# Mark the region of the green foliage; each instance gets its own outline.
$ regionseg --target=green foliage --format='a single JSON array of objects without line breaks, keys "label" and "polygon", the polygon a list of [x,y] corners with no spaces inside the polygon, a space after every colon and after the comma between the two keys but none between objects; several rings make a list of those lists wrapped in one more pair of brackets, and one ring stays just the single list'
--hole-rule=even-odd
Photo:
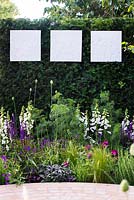
[{"label": "green foliage", "polygon": [[103,15],[103,9],[99,0],[89,0],[91,1],[86,0],[82,1],[78,0],[54,0],[50,2],[52,3],[51,7],[47,7],[44,9],[44,13],[47,13],[49,18],[54,19],[59,21],[59,20],[75,18],[79,18],[84,17],[82,18],[93,17],[97,17]]},{"label": "green foliage", "polygon": [[123,17],[121,16],[128,17],[132,17],[134,13],[134,4],[133,0],[89,0],[82,0],[84,1],[78,0],[52,0],[51,3],[51,7],[47,7],[44,9],[44,13],[47,13],[49,18],[57,20],[57,21],[65,19],[78,18],[101,17]]},{"label": "green foliage", "polygon": [[114,163],[112,158],[109,152],[107,152],[106,148],[102,148],[98,147],[93,149],[93,157],[92,155],[93,159],[91,168],[93,175],[93,182],[99,182],[104,183],[102,182],[107,182],[107,183],[112,181],[113,183],[112,175],[113,167]]},{"label": "green foliage", "polygon": [[0,158],[0,185],[3,185],[5,182],[3,175],[5,173],[6,173],[5,165],[4,161]]},{"label": "green foliage", "polygon": [[78,160],[79,160],[80,156],[80,150],[78,145],[76,144],[74,143],[76,142],[70,141],[69,140],[67,147],[66,145],[66,150],[63,155],[64,155],[64,159],[69,161],[73,166],[76,165]]},{"label": "green foliage", "polygon": [[102,0],[102,6],[104,9],[104,17],[111,17],[109,16],[114,17],[132,17],[133,15],[133,10],[131,9],[133,2],[133,0]]},{"label": "green foliage", "polygon": [[[59,142],[55,141],[57,142],[54,142],[51,144],[47,146],[47,144],[44,148],[44,153],[45,159],[42,160],[42,163],[45,165],[52,165],[56,163],[59,164],[60,164],[65,160],[61,159],[64,157],[62,156],[64,149],[63,151],[62,146]],[[61,142],[63,143],[62,139]]]},{"label": "green foliage", "polygon": [[60,93],[56,93],[53,99],[57,101],[51,105],[50,118],[52,126],[52,130],[53,130],[56,141],[59,137],[62,138],[72,138],[80,136],[82,131],[80,125],[79,117],[80,113],[79,109],[76,106],[75,108],[75,103],[72,99],[66,98],[68,99],[63,98],[61,94]]},{"label": "green foliage", "polygon": [[116,166],[117,164],[117,167],[115,169],[115,174],[114,176],[117,183],[120,183],[122,179],[127,179],[130,184],[130,185],[134,185],[134,168],[133,170],[134,162],[134,157],[130,155],[127,151],[123,152],[121,149],[117,162]]},{"label": "green foliage", "polygon": [[[78,145],[73,142],[69,142],[68,146],[66,147],[65,154],[64,156],[66,160],[68,160],[70,164],[70,168],[74,171],[76,178],[77,181],[82,182],[108,182],[106,183],[114,182],[113,178],[112,180],[112,175],[114,164],[114,160],[108,150],[104,149],[106,148],[102,149],[101,147],[92,147],[91,150],[88,151],[83,148],[83,147]],[[90,153],[90,158],[89,156]]]},{"label": "green foliage", "polygon": [[[104,89],[109,90],[110,94],[110,99],[115,101],[115,108],[123,108],[123,111],[127,107],[131,115],[134,109],[133,99],[134,93],[132,89],[134,85],[133,79],[134,75],[134,69],[133,67],[134,63],[133,54],[128,51],[123,51],[123,63],[90,63],[89,54],[90,56],[90,30],[122,30],[123,37],[123,41],[133,44],[134,43],[133,30],[134,19],[128,19],[116,18],[104,19],[98,18],[96,19],[72,19],[57,23],[55,21],[46,19],[30,21],[25,19],[11,20],[0,20],[0,33],[1,31],[0,40],[0,92],[1,90],[0,99],[0,105],[5,107],[6,110],[13,111],[13,103],[12,98],[14,95],[17,113],[20,113],[20,108],[26,105],[29,98],[29,89],[32,88],[31,96],[31,100],[34,100],[34,93],[35,79],[39,80],[38,81],[36,95],[36,107],[43,109],[45,113],[50,110],[50,101],[51,97],[50,92],[50,80],[53,80],[53,91],[58,90],[66,97],[73,98],[83,111],[88,110],[91,104],[93,98],[98,98],[100,91]],[[68,63],[50,62],[49,58],[50,42],[50,29],[69,30],[67,29],[76,30],[83,29],[83,61],[80,63]],[[26,29],[35,30],[42,30],[42,62],[10,62],[9,56],[10,38],[10,30],[28,30]]]},{"label": "green foliage", "polygon": [[13,158],[15,157],[13,157],[9,159],[8,162],[8,169],[11,175],[10,178],[9,183],[13,184],[17,184],[19,185],[23,183],[24,183],[24,179],[25,179],[23,174],[22,167],[19,162],[18,162]]},{"label": "green foliage", "polygon": [[[92,146],[88,145],[84,147],[84,146],[80,144],[73,140],[69,141],[64,141],[48,142],[43,148],[38,146],[38,141],[28,141],[24,145],[21,141],[15,140],[13,147],[11,151],[7,153],[7,157],[3,156],[3,159],[0,158],[0,172],[1,170],[0,179],[0,184],[6,184],[3,174],[6,175],[10,174],[10,178],[8,183],[12,183],[19,184],[29,182],[65,182],[72,181],[85,182],[108,183],[120,183],[122,179],[127,179],[131,185],[134,185],[134,172],[133,168],[134,162],[134,157],[129,154],[127,150],[120,149],[118,156],[113,156],[111,155],[109,147],[96,146]],[[29,145],[30,149],[26,147]],[[36,151],[32,151],[35,149],[36,147]]]},{"label": "green foliage", "polygon": [[18,10],[14,3],[13,3],[9,0],[0,0],[0,19],[12,18],[16,16],[18,14]]},{"label": "green foliage", "polygon": [[91,168],[92,165],[90,161],[86,159],[85,160],[81,159],[79,159],[79,162],[73,167],[72,168],[74,172],[76,177],[76,181],[79,182],[92,182],[93,178],[93,176]]},{"label": "green foliage", "polygon": [[128,12],[131,17],[134,16],[134,1],[132,0],[132,2],[131,0],[128,8]]},{"label": "green foliage", "polygon": [[124,51],[132,51],[130,52],[134,53],[134,45],[130,44],[127,42],[122,42],[122,44]]}]

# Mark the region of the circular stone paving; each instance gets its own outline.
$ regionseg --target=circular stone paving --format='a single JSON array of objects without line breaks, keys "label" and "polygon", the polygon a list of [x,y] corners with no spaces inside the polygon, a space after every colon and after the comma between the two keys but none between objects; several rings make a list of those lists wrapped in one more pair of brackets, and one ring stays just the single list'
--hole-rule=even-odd
[{"label": "circular stone paving", "polygon": [[6,185],[0,186],[0,200],[133,200],[134,198],[134,187],[131,186],[128,193],[124,193],[120,190],[120,186],[118,185],[105,184],[87,183],[39,183],[33,184],[24,184],[19,186],[13,185]]}]

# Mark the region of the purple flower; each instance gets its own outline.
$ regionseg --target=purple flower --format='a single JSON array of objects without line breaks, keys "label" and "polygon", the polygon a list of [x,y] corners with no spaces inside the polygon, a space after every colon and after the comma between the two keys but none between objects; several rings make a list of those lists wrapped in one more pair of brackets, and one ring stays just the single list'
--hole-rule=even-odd
[{"label": "purple flower", "polygon": [[118,156],[118,151],[116,150],[112,150],[111,153],[113,157],[114,155],[114,157]]},{"label": "purple flower", "polygon": [[1,175],[4,177],[5,181],[5,183],[6,185],[10,183],[9,182],[11,174],[9,173],[5,173]]},{"label": "purple flower", "polygon": [[12,140],[13,138],[14,137],[16,133],[15,122],[15,118],[14,114],[12,114],[11,121],[9,123],[10,137]]},{"label": "purple flower", "polygon": [[18,154],[21,155],[23,154],[21,150]]},{"label": "purple flower", "polygon": [[32,149],[33,153],[36,153],[37,150],[36,147]]},{"label": "purple flower", "polygon": [[71,176],[68,178],[68,182],[74,182],[75,180],[76,179],[72,176]]},{"label": "purple flower", "polygon": [[130,139],[133,140],[134,138],[134,131],[133,127],[134,121],[130,121],[125,119],[122,121],[122,127],[121,132],[123,136],[127,136],[129,140]]},{"label": "purple flower", "polygon": [[89,160],[92,156],[92,153],[89,152],[87,155],[87,157]]},{"label": "purple flower", "polygon": [[69,167],[69,162],[67,161],[66,160],[63,164],[64,167]]},{"label": "purple flower", "polygon": [[90,146],[89,144],[85,146],[85,150],[90,150],[91,148],[91,144]]},{"label": "purple flower", "polygon": [[45,148],[43,147],[50,144],[50,140],[48,139],[43,139],[41,142],[40,146],[42,147],[40,148]]},{"label": "purple flower", "polygon": [[28,152],[29,151],[31,150],[31,147],[29,146],[24,146],[24,150]]},{"label": "purple flower", "polygon": [[7,157],[4,155],[2,155],[1,158],[5,163],[7,161]]},{"label": "purple flower", "polygon": [[103,142],[102,143],[102,147],[105,148],[109,146],[109,142],[107,140]]},{"label": "purple flower", "polygon": [[20,140],[24,140],[26,135],[25,131],[22,124],[20,126]]}]

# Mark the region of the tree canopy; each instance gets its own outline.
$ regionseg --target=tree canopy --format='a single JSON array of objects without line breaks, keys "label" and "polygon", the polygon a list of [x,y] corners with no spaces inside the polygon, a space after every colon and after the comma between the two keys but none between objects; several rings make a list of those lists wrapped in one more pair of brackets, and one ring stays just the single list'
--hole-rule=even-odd
[{"label": "tree canopy", "polygon": [[13,3],[9,0],[0,0],[0,19],[11,18],[15,17],[18,13],[18,10],[14,3]]},{"label": "tree canopy", "polygon": [[[134,0],[51,0],[51,7],[46,7],[44,10],[44,14],[47,14],[49,18],[57,19],[68,18],[77,18],[84,17],[82,18],[97,17],[125,17],[123,16],[129,17],[133,17],[134,15]],[[46,0],[47,2],[50,0]]]}]

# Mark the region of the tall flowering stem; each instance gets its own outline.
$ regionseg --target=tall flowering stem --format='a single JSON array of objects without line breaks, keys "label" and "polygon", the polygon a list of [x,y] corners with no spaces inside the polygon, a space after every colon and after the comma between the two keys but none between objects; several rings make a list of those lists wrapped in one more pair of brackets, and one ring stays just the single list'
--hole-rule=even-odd
[{"label": "tall flowering stem", "polygon": [[93,109],[92,114],[90,122],[90,130],[94,135],[95,133],[96,139],[96,140],[99,144],[101,141],[102,136],[104,136],[104,132],[105,133],[111,134],[111,131],[109,130],[111,127],[110,122],[108,118],[109,118],[109,114],[107,110],[105,108],[102,113],[99,110],[98,104],[96,103],[94,110]]},{"label": "tall flowering stem", "polygon": [[0,111],[0,139],[2,150],[10,151],[9,150],[9,144],[11,140],[10,133],[9,135],[10,127],[10,120],[8,118],[8,114],[9,113],[5,114],[3,106]]},{"label": "tall flowering stem", "polygon": [[50,92],[51,96],[50,99],[51,97],[51,101],[50,105],[52,105],[52,101],[53,91],[53,80],[51,80],[50,83]]},{"label": "tall flowering stem", "polygon": [[35,79],[35,83],[34,94],[34,107],[35,105],[36,97],[37,89],[37,85],[38,81],[39,80]]},{"label": "tall flowering stem", "polygon": [[[14,109],[15,117],[17,120],[17,111],[16,107],[15,98],[13,96],[12,98]],[[15,123],[16,128],[17,126],[16,121]]]},{"label": "tall flowering stem", "polygon": [[29,102],[31,99],[32,88],[30,88],[29,91]]},{"label": "tall flowering stem", "polygon": [[84,124],[84,138],[86,138],[88,134],[89,128],[88,123],[88,119],[87,112],[85,113],[81,112],[81,116],[79,116],[79,118],[80,122]]},{"label": "tall flowering stem", "polygon": [[89,134],[89,129],[90,131],[89,127],[88,118],[88,114],[86,110],[86,113],[81,112],[79,115],[79,120],[84,126],[84,139],[86,140],[90,140],[88,141],[92,144],[95,144],[96,142]]},{"label": "tall flowering stem", "polygon": [[19,115],[20,129],[20,138],[22,141],[26,141],[24,140],[31,135],[34,123],[34,120],[32,118],[32,113],[33,107],[29,101],[28,106],[26,109],[23,105],[21,112],[20,117]]},{"label": "tall flowering stem", "polygon": [[134,142],[134,115],[132,120],[130,120],[130,116],[128,115],[128,111],[126,108],[125,115],[125,116],[121,124],[121,139],[124,140],[124,137],[128,139],[128,140],[132,140]]}]

